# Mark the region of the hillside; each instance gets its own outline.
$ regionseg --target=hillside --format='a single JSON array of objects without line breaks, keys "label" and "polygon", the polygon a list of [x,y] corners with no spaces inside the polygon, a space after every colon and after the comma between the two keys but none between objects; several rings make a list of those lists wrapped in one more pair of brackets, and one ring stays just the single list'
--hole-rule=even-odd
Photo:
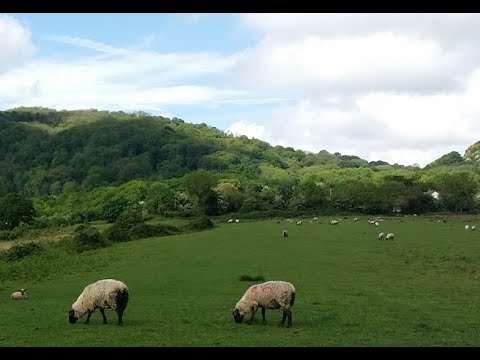
[{"label": "hillside", "polygon": [[91,110],[59,111],[42,108],[19,108],[0,113],[0,196],[9,192],[23,192],[33,195],[46,195],[55,193],[66,187],[76,187],[86,191],[105,185],[119,185],[135,179],[163,180],[180,177],[200,168],[226,175],[240,175],[247,178],[256,178],[260,172],[259,165],[264,164],[291,171],[314,167],[330,169],[388,166],[386,162],[381,161],[369,163],[359,157],[321,151],[316,154],[279,146],[273,147],[265,142],[243,136],[234,137],[206,124],[190,124],[176,118],[172,119],[140,113],[131,114]]}]

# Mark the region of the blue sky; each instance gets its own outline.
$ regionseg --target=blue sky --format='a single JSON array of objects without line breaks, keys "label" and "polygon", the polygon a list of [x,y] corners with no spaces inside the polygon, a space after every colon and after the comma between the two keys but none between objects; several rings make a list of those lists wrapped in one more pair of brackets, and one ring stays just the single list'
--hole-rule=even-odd
[{"label": "blue sky", "polygon": [[270,143],[315,152],[323,150],[406,165],[417,164],[423,166],[450,151],[462,152],[479,139],[480,91],[479,49],[476,38],[480,30],[480,14],[143,14],[139,13],[103,14],[16,13],[0,15],[0,111],[21,106],[41,106],[59,109],[96,108],[100,110],[146,111],[150,114],[181,118],[187,122],[204,123],[235,134],[259,138]]}]

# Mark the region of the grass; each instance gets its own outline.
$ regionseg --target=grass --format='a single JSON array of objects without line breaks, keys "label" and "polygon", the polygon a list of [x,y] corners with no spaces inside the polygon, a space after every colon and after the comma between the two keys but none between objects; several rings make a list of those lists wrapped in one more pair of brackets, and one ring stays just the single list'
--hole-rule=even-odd
[{"label": "grass", "polygon": [[[0,274],[10,277],[0,284],[0,346],[281,346],[480,346],[480,314],[478,310],[480,263],[480,232],[464,230],[465,221],[451,219],[445,224],[431,221],[427,218],[387,218],[378,228],[367,224],[366,218],[355,222],[349,217],[335,226],[328,225],[329,218],[320,218],[319,222],[304,221],[302,226],[274,220],[233,224],[221,223],[214,229],[193,233],[120,243],[108,248],[68,256],[59,249],[12,264],[0,262]],[[296,286],[297,294],[293,311],[293,327],[289,329],[277,327],[282,312],[276,310],[266,310],[267,325],[261,325],[261,317],[258,312],[252,325],[236,324],[231,313],[235,304],[251,284],[240,280],[241,274],[261,274],[267,280],[288,280]],[[111,310],[105,310],[109,323],[103,326],[99,310],[93,314],[89,325],[82,325],[83,319],[73,325],[68,323],[67,311],[86,285],[101,278],[118,278],[129,286],[131,294],[122,327],[116,325],[116,314]],[[29,300],[13,301],[9,299],[10,293],[20,287],[28,288]],[[395,233],[395,241],[378,241],[377,236],[380,231]],[[289,238],[282,237],[282,229],[288,229]]]}]

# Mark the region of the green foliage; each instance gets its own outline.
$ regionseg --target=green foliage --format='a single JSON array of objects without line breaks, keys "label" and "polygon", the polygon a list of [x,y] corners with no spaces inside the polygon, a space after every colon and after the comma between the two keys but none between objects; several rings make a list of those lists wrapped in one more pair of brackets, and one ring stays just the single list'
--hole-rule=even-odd
[{"label": "green foliage", "polygon": [[239,281],[251,281],[255,282],[260,281],[265,281],[265,280],[264,276],[260,275],[256,276],[246,275],[242,275],[239,277]]},{"label": "green foliage", "polygon": [[123,242],[130,241],[131,239],[128,229],[122,226],[118,223],[115,223],[105,230],[104,235],[107,240],[111,242]]},{"label": "green foliage", "polygon": [[185,230],[199,231],[207,229],[210,229],[214,227],[214,222],[213,224],[212,220],[207,217],[203,216],[195,219],[190,223],[185,226]]},{"label": "green foliage", "polygon": [[18,194],[10,193],[0,199],[0,229],[11,230],[23,223],[27,224],[31,223],[36,215],[32,200],[26,198]]},{"label": "green foliage", "polygon": [[93,249],[103,248],[109,246],[109,242],[107,240],[98,230],[91,226],[87,225],[79,225],[75,230],[74,235],[72,240],[72,244],[75,251],[81,252]]},{"label": "green foliage", "polygon": [[130,229],[129,233],[133,239],[139,239],[157,236],[166,236],[175,234],[179,233],[179,229],[175,226],[164,224],[154,224],[138,223]]},{"label": "green foliage", "polygon": [[0,253],[0,259],[7,261],[17,261],[26,257],[40,253],[44,250],[43,246],[35,242],[27,242],[29,243],[16,244],[11,247],[7,250]]},{"label": "green foliage", "polygon": [[115,224],[118,226],[127,230],[131,229],[136,225],[143,222],[143,217],[141,212],[137,210],[130,210],[124,212],[120,214],[116,220]]}]

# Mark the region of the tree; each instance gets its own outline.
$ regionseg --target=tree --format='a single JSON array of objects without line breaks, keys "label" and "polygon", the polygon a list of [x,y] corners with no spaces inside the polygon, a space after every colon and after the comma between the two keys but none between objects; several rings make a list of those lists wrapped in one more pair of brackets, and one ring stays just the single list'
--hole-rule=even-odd
[{"label": "tree", "polygon": [[462,171],[451,171],[438,174],[437,183],[438,190],[440,194],[440,201],[448,210],[456,212],[471,211],[475,211],[475,195],[478,189],[478,183],[474,173],[470,171],[460,170]]},{"label": "tree", "polygon": [[36,213],[32,200],[26,198],[18,194],[14,193],[9,193],[0,199],[0,229],[12,230],[13,229],[22,223],[26,223],[27,224],[31,223],[36,215]]},{"label": "tree", "polygon": [[212,189],[216,184],[216,180],[212,174],[205,170],[201,169],[185,175],[184,184],[187,194],[193,199],[197,209],[197,214],[201,213],[208,214],[215,214],[217,210],[216,192]]}]

